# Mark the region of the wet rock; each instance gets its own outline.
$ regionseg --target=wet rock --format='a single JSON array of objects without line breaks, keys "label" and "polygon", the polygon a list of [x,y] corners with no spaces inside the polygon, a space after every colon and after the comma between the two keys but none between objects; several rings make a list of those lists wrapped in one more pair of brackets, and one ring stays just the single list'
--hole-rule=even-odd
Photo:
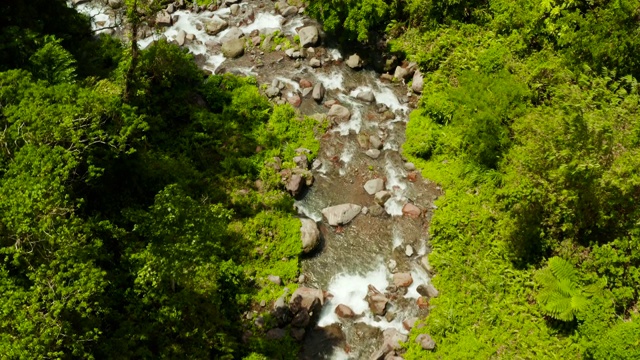
[{"label": "wet rock", "polygon": [[229,6],[233,4],[236,4],[241,2],[241,0],[225,0],[225,5]]},{"label": "wet rock", "polygon": [[370,90],[366,90],[364,91],[360,91],[356,96],[356,98],[365,102],[371,103],[375,101],[375,97],[373,92]]},{"label": "wet rock", "polygon": [[367,301],[371,312],[375,315],[383,316],[386,311],[386,307],[388,303],[388,299],[379,291],[372,285],[368,285]]},{"label": "wet rock", "polygon": [[421,214],[422,212],[420,208],[415,205],[411,203],[406,203],[403,207],[402,211],[403,215],[413,218],[418,218]]},{"label": "wet rock", "polygon": [[224,56],[228,58],[236,58],[242,56],[244,53],[244,39],[234,39],[223,43],[221,50]]},{"label": "wet rock", "polygon": [[353,69],[358,69],[362,68],[363,64],[363,62],[359,55],[355,54],[353,54],[347,59],[346,64],[348,66]]},{"label": "wet rock", "polygon": [[377,159],[380,155],[381,154],[380,150],[376,149],[370,149],[365,152],[365,154],[368,156],[373,159]]},{"label": "wet rock", "polygon": [[278,340],[282,339],[286,336],[286,332],[284,329],[278,328],[273,328],[275,329],[270,329],[266,334],[266,338],[270,340]]},{"label": "wet rock", "polygon": [[409,71],[407,69],[400,66],[397,66],[394,73],[394,78],[398,80],[403,80],[409,77],[410,75]]},{"label": "wet rock", "polygon": [[320,237],[320,233],[318,228],[316,222],[310,219],[306,218],[300,218],[301,224],[300,233],[301,231],[301,237],[302,247],[303,253],[309,253],[313,251],[319,243]]},{"label": "wet rock", "polygon": [[373,179],[366,182],[364,186],[365,191],[370,195],[373,195],[383,190],[384,188],[384,180],[379,178],[377,179]]},{"label": "wet rock", "polygon": [[170,14],[165,11],[162,11],[156,15],[156,25],[159,26],[163,26],[168,27],[172,25],[172,18]]},{"label": "wet rock", "polygon": [[282,285],[282,281],[280,277],[275,275],[270,275],[266,278],[272,283],[278,285]]},{"label": "wet rock", "polygon": [[319,32],[317,26],[307,26],[298,30],[298,33],[300,41],[300,45],[304,48],[318,45],[319,39]]},{"label": "wet rock", "polygon": [[384,203],[391,198],[391,192],[383,190],[382,191],[376,192],[374,197],[374,201],[378,204],[380,205],[384,205]]},{"label": "wet rock", "polygon": [[418,70],[414,73],[412,81],[412,89],[415,93],[420,94],[422,93],[424,85],[424,79],[422,73]]},{"label": "wet rock", "polygon": [[396,260],[390,259],[388,263],[388,267],[390,271],[394,271],[397,267],[397,262],[395,261]]},{"label": "wet rock", "polygon": [[296,314],[300,311],[304,309],[306,312],[311,313],[318,310],[323,306],[324,302],[324,294],[322,290],[318,289],[311,288],[305,287],[299,287],[292,295],[290,302],[290,308],[292,312]]},{"label": "wet rock", "polygon": [[312,164],[312,168],[313,170],[317,170],[321,168],[323,164],[321,160],[317,159],[316,158]]},{"label": "wet rock", "polygon": [[273,308],[274,310],[286,308],[286,305],[284,295],[280,297],[274,302]]},{"label": "wet rock", "polygon": [[89,0],[72,0],[72,3],[74,6],[82,4],[91,1]]},{"label": "wet rock", "polygon": [[330,109],[333,106],[341,103],[337,100],[333,99],[331,100],[327,100],[329,101],[324,102],[323,106]]},{"label": "wet rock", "polygon": [[426,334],[420,334],[416,337],[415,341],[425,350],[432,350],[434,349],[436,345],[434,340],[432,339],[430,335]]},{"label": "wet rock", "polygon": [[347,224],[361,212],[361,206],[353,204],[342,204],[323,209],[322,213],[325,217],[330,225],[334,226]]},{"label": "wet rock", "polygon": [[227,28],[228,26],[228,22],[222,19],[216,15],[208,21],[206,22],[205,27],[205,31],[210,35],[216,35]]},{"label": "wet rock", "polygon": [[293,196],[297,195],[300,191],[302,187],[302,176],[298,174],[292,174],[290,178],[286,183],[285,187],[287,191],[289,191]]},{"label": "wet rock", "polygon": [[266,95],[270,98],[274,98],[280,95],[280,89],[279,89],[276,87],[271,86],[265,90],[265,95]]},{"label": "wet rock", "polygon": [[313,88],[312,95],[313,99],[318,103],[322,101],[324,97],[325,93],[325,89],[323,84],[319,81]]},{"label": "wet rock", "polygon": [[393,75],[392,75],[388,73],[385,73],[380,76],[380,80],[388,82],[392,82],[394,78]]},{"label": "wet rock", "polygon": [[239,39],[244,37],[244,32],[240,29],[237,27],[232,27],[226,32],[224,36],[221,37],[220,42],[224,44],[226,42],[231,41],[229,40]]},{"label": "wet rock", "polygon": [[393,282],[395,286],[400,287],[408,287],[413,283],[413,279],[411,273],[396,273],[394,274],[393,275]]},{"label": "wet rock", "polygon": [[425,296],[429,298],[434,298],[438,296],[439,294],[438,290],[431,284],[422,284],[417,287],[417,291],[420,295]]},{"label": "wet rock", "polygon": [[376,217],[381,216],[385,213],[385,211],[383,207],[377,204],[375,204],[369,208],[369,211],[371,215]]},{"label": "wet rock", "polygon": [[294,58],[294,54],[295,50],[296,49],[290,48],[286,50],[285,51],[285,55],[286,55],[290,58]]},{"label": "wet rock", "polygon": [[180,30],[177,34],[176,36],[176,40],[179,46],[183,46],[185,44],[186,38],[186,33],[184,30]]},{"label": "wet rock", "polygon": [[298,283],[302,284],[303,283],[306,281],[306,276],[303,274],[301,274],[298,278]]},{"label": "wet rock", "polygon": [[337,104],[332,106],[328,113],[328,117],[330,121],[337,122],[342,122],[349,121],[351,117],[351,113],[350,110],[345,107]]},{"label": "wet rock", "polygon": [[434,270],[429,261],[427,256],[423,256],[420,262],[423,267],[428,273],[433,274],[434,274]]},{"label": "wet rock", "polygon": [[[109,0],[108,3],[109,6],[113,9],[119,9],[123,4],[123,0]],[[167,11],[170,15],[173,11],[169,11],[169,10],[173,10],[168,8],[167,6]]]},{"label": "wet rock", "polygon": [[427,298],[423,296],[420,296],[416,301],[416,303],[419,309],[428,309],[429,307],[429,302]]},{"label": "wet rock", "polygon": [[257,46],[260,45],[261,39],[261,37],[259,36],[254,36],[256,37],[252,37],[251,39],[253,46]]},{"label": "wet rock", "polygon": [[380,360],[384,359],[386,355],[392,352],[401,348],[401,344],[407,341],[408,337],[395,329],[391,328],[383,331],[383,343],[381,347],[370,357],[370,360]]},{"label": "wet rock", "polygon": [[293,318],[291,322],[291,326],[300,328],[304,328],[308,326],[310,322],[311,317],[308,311],[304,309],[301,309]]},{"label": "wet rock", "polygon": [[314,68],[318,68],[321,67],[321,62],[320,60],[316,58],[313,58],[309,60],[309,65]]},{"label": "wet rock", "polygon": [[288,17],[297,14],[298,10],[298,8],[294,6],[288,6],[281,11],[281,15],[284,17]]},{"label": "wet rock", "polygon": [[369,138],[369,142],[372,148],[380,150],[383,148],[383,145],[379,137],[374,135],[371,135]]},{"label": "wet rock", "polygon": [[228,8],[230,9],[230,13],[235,16],[238,14],[240,7],[238,4],[233,4]]},{"label": "wet rock", "polygon": [[351,318],[355,317],[355,314],[352,309],[347,306],[343,304],[340,304],[336,307],[335,312],[339,318]]},{"label": "wet rock", "polygon": [[287,101],[294,107],[299,107],[302,101],[299,95],[295,95],[295,94],[287,98]]},{"label": "wet rock", "polygon": [[410,162],[405,162],[404,165],[405,170],[410,171],[415,171],[416,169],[415,165],[414,164]]},{"label": "wet rock", "polygon": [[302,155],[295,156],[293,159],[293,161],[296,165],[297,168],[304,169],[308,169],[308,160],[306,155],[302,154]]},{"label": "wet rock", "polygon": [[410,246],[412,245],[406,245],[405,251],[405,255],[408,257],[411,257],[414,253],[414,249]]},{"label": "wet rock", "polygon": [[306,332],[305,329],[301,328],[293,328],[289,331],[291,332],[291,336],[297,341],[302,341],[304,338]]},{"label": "wet rock", "polygon": [[313,85],[309,80],[305,79],[301,79],[299,82],[300,87],[303,88],[312,88],[313,86]]},{"label": "wet rock", "polygon": [[418,318],[412,317],[413,318],[406,319],[402,322],[403,328],[408,331],[410,331],[415,325],[415,324],[418,320]]},{"label": "wet rock", "polygon": [[187,35],[186,33],[186,40],[192,42],[196,39],[196,38],[195,34],[188,33]]}]

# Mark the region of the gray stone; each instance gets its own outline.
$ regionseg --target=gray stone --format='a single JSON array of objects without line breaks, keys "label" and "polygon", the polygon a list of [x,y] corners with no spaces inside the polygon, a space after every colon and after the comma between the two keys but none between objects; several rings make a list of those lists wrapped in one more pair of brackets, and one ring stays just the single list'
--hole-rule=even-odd
[{"label": "gray stone", "polygon": [[341,105],[336,104],[331,107],[331,108],[328,113],[328,119],[334,122],[342,122],[349,121],[351,117],[351,113],[350,110],[345,107]]},{"label": "gray stone", "polygon": [[373,92],[370,90],[366,90],[364,91],[360,91],[356,96],[357,99],[370,103],[374,102],[375,101],[375,97]]},{"label": "gray stone", "polygon": [[233,4],[228,8],[230,9],[230,13],[235,16],[236,15],[238,14],[240,7],[238,4]]},{"label": "gray stone", "polygon": [[282,339],[286,336],[286,332],[284,329],[278,328],[273,328],[275,329],[271,329],[266,333],[265,337],[270,340],[278,340]]},{"label": "gray stone", "polygon": [[376,193],[375,194],[374,200],[377,204],[382,205],[383,205],[387,202],[386,201],[390,199],[392,195],[391,192],[384,190]]},{"label": "gray stone", "polygon": [[196,38],[195,34],[188,33],[187,35],[186,33],[186,40],[190,41],[194,41]]},{"label": "gray stone", "polygon": [[404,165],[405,170],[410,171],[415,171],[416,169],[415,165],[414,164],[410,162],[405,162]]},{"label": "gray stone", "polygon": [[234,39],[223,43],[221,50],[224,56],[228,58],[236,58],[242,56],[244,53],[244,39]]},{"label": "gray stone", "polygon": [[380,150],[383,148],[383,145],[381,141],[378,136],[372,135],[369,138],[369,142],[372,148]]},{"label": "gray stone", "polygon": [[423,296],[426,296],[430,298],[434,298],[438,296],[439,294],[438,290],[431,284],[422,284],[417,287],[417,289],[418,293]]},{"label": "gray stone", "polygon": [[414,249],[410,246],[412,245],[406,245],[405,251],[405,255],[408,257],[411,257],[414,253]]},{"label": "gray stone", "polygon": [[361,206],[353,204],[341,204],[323,209],[322,213],[325,217],[330,225],[334,226],[347,224],[355,218],[361,211]]},{"label": "gray stone", "polygon": [[368,291],[366,299],[369,305],[371,312],[375,315],[383,316],[386,311],[386,307],[388,300],[385,296],[372,285],[368,285]]},{"label": "gray stone", "polygon": [[186,37],[186,33],[184,30],[180,30],[177,34],[176,36],[176,40],[179,46],[183,46],[185,43]]},{"label": "gray stone", "polygon": [[302,97],[307,97],[310,93],[311,95],[311,93],[313,89],[311,88],[303,88],[301,92],[302,93]]},{"label": "gray stone", "polygon": [[313,251],[319,243],[320,237],[320,233],[318,228],[316,222],[310,219],[306,218],[300,218],[301,223],[301,227],[300,229],[301,235],[302,249],[304,253],[309,253]]},{"label": "gray stone", "polygon": [[270,86],[265,91],[265,95],[266,95],[270,98],[274,98],[280,95],[280,89],[276,87]]},{"label": "gray stone", "polygon": [[370,360],[380,360],[385,359],[386,355],[394,352],[402,348],[401,344],[407,341],[408,336],[401,333],[396,329],[391,328],[383,331],[383,344],[375,353],[371,355]]},{"label": "gray stone", "polygon": [[275,275],[270,275],[266,278],[272,283],[278,285],[282,285],[282,282],[280,277]]},{"label": "gray stone", "polygon": [[170,14],[165,11],[162,11],[156,15],[156,25],[159,26],[164,26],[168,27],[172,25],[172,18]]},{"label": "gray stone", "polygon": [[220,42],[224,44],[226,42],[231,41],[229,40],[239,39],[244,37],[244,34],[242,30],[237,27],[232,27],[220,38]]},{"label": "gray stone", "polygon": [[313,88],[312,92],[312,96],[315,101],[319,103],[323,100],[325,93],[326,92],[324,86],[321,82],[317,82]]},{"label": "gray stone", "polygon": [[[123,4],[123,0],[109,0],[108,3],[109,6],[113,9],[119,9]],[[168,13],[172,13],[174,11],[169,11],[170,9],[168,6],[167,11]]]},{"label": "gray stone", "polygon": [[281,15],[284,17],[288,17],[297,14],[298,10],[297,7],[293,6],[288,6],[281,11]]},{"label": "gray stone", "polygon": [[424,84],[424,79],[422,73],[418,70],[414,73],[412,83],[412,90],[416,93],[421,94],[423,90]]},{"label": "gray stone", "polygon": [[309,65],[314,68],[318,68],[321,67],[321,61],[319,59],[315,58],[311,58],[309,62]]},{"label": "gray stone", "polygon": [[376,204],[372,206],[371,206],[369,211],[371,215],[376,217],[381,216],[385,213],[385,211],[383,207],[380,205]]},{"label": "gray stone", "polygon": [[313,312],[320,309],[324,304],[324,295],[322,290],[318,289],[310,288],[300,286],[292,295],[290,301],[290,305],[291,311],[295,314],[302,310],[306,310],[309,314]]},{"label": "gray stone", "polygon": [[394,73],[394,78],[398,80],[403,80],[407,78],[410,74],[408,70],[407,69],[400,66],[397,66]]},{"label": "gray stone", "polygon": [[365,154],[373,159],[377,159],[380,156],[381,152],[380,150],[376,149],[370,149],[366,151]]},{"label": "gray stone", "polygon": [[353,69],[358,69],[362,67],[363,66],[363,62],[359,55],[355,54],[353,54],[347,59],[346,64],[348,66]]},{"label": "gray stone", "polygon": [[373,179],[366,182],[364,186],[365,191],[370,195],[373,195],[383,190],[384,188],[384,180],[380,178],[376,178],[378,179]]},{"label": "gray stone", "polygon": [[434,349],[436,345],[434,340],[432,339],[430,335],[426,334],[420,334],[416,337],[415,341],[425,350],[432,350]]},{"label": "gray stone", "polygon": [[428,273],[433,274],[434,274],[434,270],[429,261],[427,256],[426,255],[421,258],[420,262],[423,267]]},{"label": "gray stone", "polygon": [[290,178],[286,183],[285,185],[285,189],[295,196],[299,193],[302,188],[303,184],[303,179],[301,175],[297,174],[293,174]]},{"label": "gray stone", "polygon": [[319,41],[319,32],[317,26],[307,26],[298,30],[298,33],[300,41],[300,45],[303,47],[307,47],[316,46]]},{"label": "gray stone", "polygon": [[411,273],[397,273],[393,274],[393,282],[396,287],[408,287],[413,283],[413,279]]},{"label": "gray stone", "polygon": [[288,48],[290,49],[285,50],[285,53],[288,57],[293,58],[294,56],[294,52],[296,51],[292,48]]},{"label": "gray stone", "polygon": [[210,20],[206,22],[205,27],[207,34],[212,35],[216,35],[227,28],[228,26],[228,22],[222,19],[216,15]]}]

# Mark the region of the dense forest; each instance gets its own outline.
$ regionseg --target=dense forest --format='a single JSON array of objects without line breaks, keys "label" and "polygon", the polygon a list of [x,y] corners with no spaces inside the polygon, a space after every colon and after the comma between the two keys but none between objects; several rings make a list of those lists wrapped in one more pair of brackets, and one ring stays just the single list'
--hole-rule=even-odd
[{"label": "dense forest", "polygon": [[405,358],[483,359],[488,358],[547,358],[640,359],[640,323],[638,304],[640,285],[640,101],[640,2],[635,0],[507,1],[418,0],[400,1],[312,1],[310,10],[345,41],[375,42],[388,37],[391,51],[403,54],[419,65],[424,77],[423,96],[408,125],[404,154],[421,168],[424,176],[443,185],[447,196],[440,200],[430,231],[433,250],[429,260],[438,274],[433,281],[441,293],[423,327],[411,333],[429,332],[439,344],[434,352],[426,353],[410,340]]},{"label": "dense forest", "polygon": [[[94,36],[88,19],[60,0],[9,0],[0,5],[0,350],[0,359],[83,358],[250,358],[296,358],[299,345],[289,337],[275,341],[241,318],[250,308],[275,301],[284,287],[263,279],[277,274],[292,291],[299,273],[300,223],[293,210],[293,199],[285,190],[272,159],[282,159],[282,168],[294,168],[298,148],[308,149],[310,160],[320,151],[319,137],[328,125],[298,114],[290,105],[273,105],[260,92],[254,78],[203,73],[186,50],[161,40],[140,51],[108,35]],[[404,156],[444,190],[430,228],[431,260],[440,297],[433,299],[429,316],[412,330],[403,358],[474,359],[503,358],[640,359],[640,83],[640,1],[636,0],[406,0],[309,0],[306,11],[324,24],[325,30],[346,45],[385,47],[389,54],[417,63],[423,77],[423,95],[408,124]],[[438,347],[427,353],[414,340],[422,333],[430,333]]]}]

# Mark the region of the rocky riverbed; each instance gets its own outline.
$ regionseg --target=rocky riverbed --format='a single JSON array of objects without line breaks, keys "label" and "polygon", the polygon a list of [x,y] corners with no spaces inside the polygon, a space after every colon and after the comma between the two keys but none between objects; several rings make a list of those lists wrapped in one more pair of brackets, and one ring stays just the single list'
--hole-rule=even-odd
[{"label": "rocky riverbed", "polygon": [[[398,342],[407,340],[408,330],[429,313],[429,299],[439,294],[429,281],[433,273],[428,261],[428,228],[434,208],[433,201],[442,193],[438,187],[422,177],[412,164],[404,161],[400,153],[408,114],[415,105],[422,90],[422,77],[415,64],[399,62],[392,56],[354,53],[336,48],[323,32],[320,24],[305,16],[302,4],[256,0],[226,0],[204,7],[188,5],[180,0],[171,4],[141,30],[140,46],[144,48],[161,38],[189,49],[202,69],[214,73],[230,72],[255,77],[265,95],[278,104],[289,103],[303,115],[330,122],[331,126],[321,139],[321,149],[316,160],[310,165],[302,148],[295,160],[297,168],[282,173],[283,184],[297,199],[295,206],[301,217],[304,250],[299,289],[286,301],[287,293],[271,306],[280,326],[269,330],[266,335],[275,338],[284,336],[286,327],[303,345],[301,359],[392,359],[403,355]],[[122,0],[73,0],[68,4],[91,16],[94,30],[122,37]],[[420,337],[419,341],[426,350],[435,346],[429,337]],[[390,72],[376,73],[373,67]]]}]

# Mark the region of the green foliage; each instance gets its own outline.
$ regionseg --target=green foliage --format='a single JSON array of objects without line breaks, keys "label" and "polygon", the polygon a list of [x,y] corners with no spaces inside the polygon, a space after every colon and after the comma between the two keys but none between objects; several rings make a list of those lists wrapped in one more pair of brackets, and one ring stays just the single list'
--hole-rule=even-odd
[{"label": "green foliage", "polygon": [[582,291],[578,272],[572,264],[562,258],[556,257],[549,258],[548,266],[537,273],[535,278],[541,287],[537,295],[537,300],[544,313],[556,319],[564,321],[573,321],[580,312],[584,311],[588,304],[587,296]]},{"label": "green foliage", "polygon": [[67,83],[73,82],[75,75],[75,61],[72,55],[60,45],[60,40],[53,37],[45,37],[45,42],[42,47],[31,56],[30,60],[32,72],[37,78],[45,80],[52,84]]}]

